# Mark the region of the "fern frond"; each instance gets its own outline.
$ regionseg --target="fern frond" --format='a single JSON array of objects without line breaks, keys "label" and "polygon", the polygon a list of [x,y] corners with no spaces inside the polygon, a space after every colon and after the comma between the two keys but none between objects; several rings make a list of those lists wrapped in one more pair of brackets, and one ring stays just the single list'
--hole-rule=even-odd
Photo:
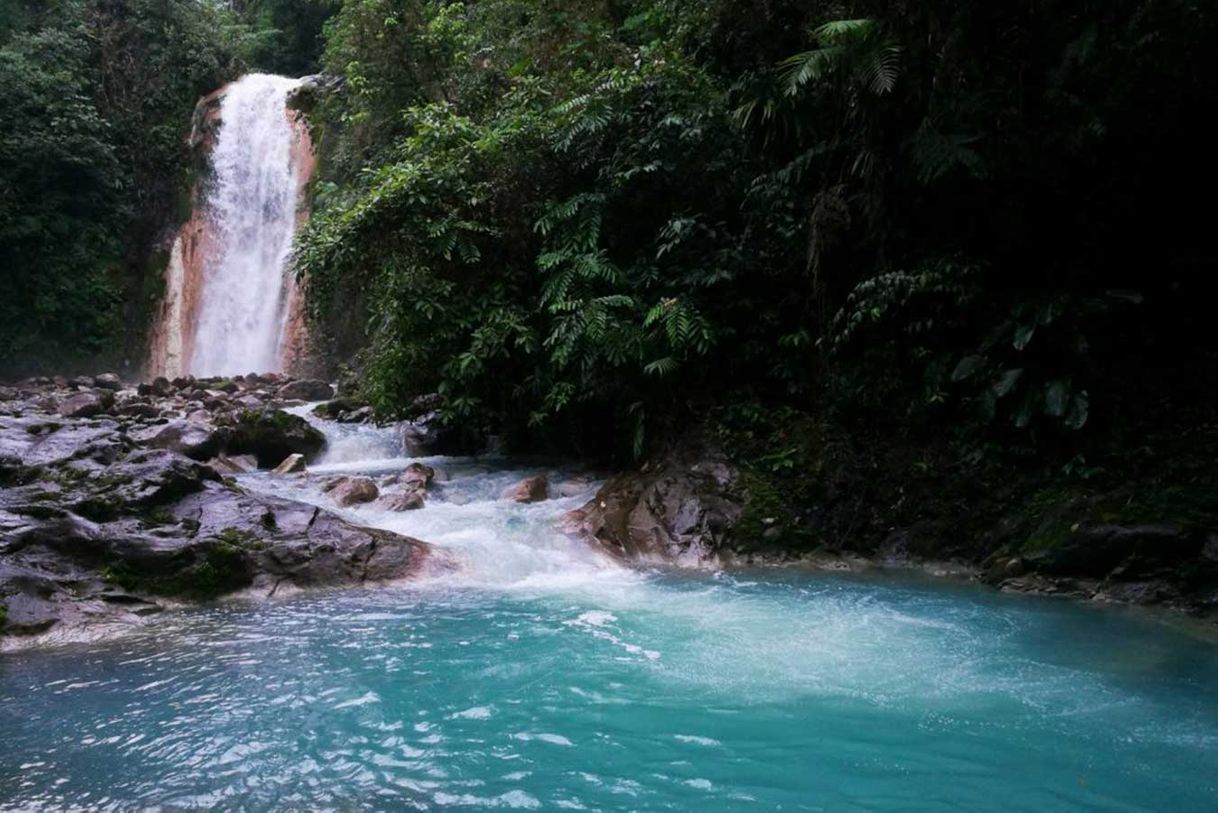
[{"label": "fern frond", "polygon": [[835,42],[846,38],[864,36],[870,33],[874,28],[874,21],[867,18],[859,18],[855,19],[844,19],[827,22],[816,28],[813,32],[817,39],[823,42]]},{"label": "fern frond", "polygon": [[901,49],[894,45],[883,45],[874,52],[864,67],[861,76],[865,85],[876,95],[883,95],[893,90],[899,75],[899,68]]}]

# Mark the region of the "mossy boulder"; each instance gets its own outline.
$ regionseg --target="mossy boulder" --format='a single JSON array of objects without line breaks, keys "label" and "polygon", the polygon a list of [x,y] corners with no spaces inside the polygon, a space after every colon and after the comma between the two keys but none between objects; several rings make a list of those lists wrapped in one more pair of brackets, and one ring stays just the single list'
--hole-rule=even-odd
[{"label": "mossy boulder", "polygon": [[301,417],[279,410],[269,409],[245,410],[239,413],[226,428],[228,433],[226,450],[229,455],[250,454],[256,458],[260,468],[273,468],[292,454],[301,454],[310,463],[325,446],[325,438],[320,432]]}]

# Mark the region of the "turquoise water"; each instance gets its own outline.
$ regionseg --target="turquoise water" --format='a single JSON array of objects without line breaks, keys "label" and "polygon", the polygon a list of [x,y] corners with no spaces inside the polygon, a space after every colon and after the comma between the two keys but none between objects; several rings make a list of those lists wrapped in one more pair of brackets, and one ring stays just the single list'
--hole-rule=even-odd
[{"label": "turquoise water", "polygon": [[[393,810],[425,809],[754,810],[1212,810],[1218,808],[1218,646],[1141,613],[997,594],[972,586],[880,575],[865,578],[778,571],[733,574],[641,572],[621,567],[552,531],[554,517],[583,496],[523,507],[493,499],[499,487],[523,473],[483,461],[450,460],[448,478],[424,510],[388,516],[366,507],[345,512],[353,520],[415,533],[436,542],[458,566],[412,585],[310,594],[268,602],[237,601],[172,613],[119,640],[0,655],[0,810],[54,809]],[[371,472],[397,468],[396,449],[348,437],[326,466]],[[249,477],[251,487],[322,501],[314,484]]]},{"label": "turquoise water", "polygon": [[928,810],[1213,809],[1218,798],[1218,651],[1151,621],[1096,609],[909,582],[758,574],[753,577],[633,578],[557,594],[440,587],[311,595],[263,605],[229,605],[177,614],[135,636],[108,644],[4,656],[0,668],[0,809],[124,809],[157,804],[175,808],[356,809],[518,808],[724,810]]}]

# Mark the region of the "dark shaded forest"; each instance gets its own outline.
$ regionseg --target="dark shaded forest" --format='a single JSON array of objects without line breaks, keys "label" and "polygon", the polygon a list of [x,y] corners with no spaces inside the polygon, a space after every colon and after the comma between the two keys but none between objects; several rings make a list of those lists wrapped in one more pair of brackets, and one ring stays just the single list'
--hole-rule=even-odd
[{"label": "dark shaded forest", "polygon": [[449,423],[505,437],[510,447],[631,459],[710,415],[738,439],[763,438],[768,468],[788,466],[783,432],[812,413],[858,434],[955,443],[970,458],[1014,455],[1087,473],[1105,443],[1139,444],[1147,426],[1209,426],[1215,351],[1206,283],[1217,261],[1201,203],[1217,162],[1203,121],[1218,96],[1218,12],[1195,0],[995,3],[622,0],[579,4],[567,0],[219,2],[188,0],[5,0],[0,25],[0,354],[9,373],[138,362],[148,314],[157,302],[167,234],[179,223],[195,172],[183,137],[195,99],[246,70],[326,74],[306,101],[322,163],[294,264],[307,287],[318,350],[335,369],[346,369],[384,416],[408,411],[415,396],[438,391]]}]

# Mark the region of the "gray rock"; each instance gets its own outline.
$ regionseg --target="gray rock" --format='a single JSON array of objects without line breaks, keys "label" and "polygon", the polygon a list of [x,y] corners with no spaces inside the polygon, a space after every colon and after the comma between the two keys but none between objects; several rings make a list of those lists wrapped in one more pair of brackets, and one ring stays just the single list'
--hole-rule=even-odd
[{"label": "gray rock", "polygon": [[98,388],[115,391],[121,390],[123,387],[122,381],[117,374],[107,372],[96,376],[93,380],[93,385]]},{"label": "gray rock", "polygon": [[166,423],[131,432],[131,438],[141,445],[178,452],[197,460],[207,460],[217,455],[226,443],[226,433],[204,423],[182,419],[177,419]]},{"label": "gray rock", "polygon": [[346,424],[357,423],[365,423],[371,420],[374,415],[374,411],[372,407],[366,405],[353,410],[340,413],[337,417],[337,422]]},{"label": "gray rock", "polygon": [[251,454],[257,457],[260,467],[269,468],[274,467],[291,454],[300,454],[310,461],[321,451],[325,444],[325,437],[301,417],[279,410],[269,409],[249,410],[241,413],[226,426],[229,431],[225,449],[232,454]]},{"label": "gray rock", "polygon": [[131,402],[122,405],[115,410],[116,414],[124,416],[147,420],[159,418],[162,414],[162,410],[154,404],[142,402]]},{"label": "gray rock", "polygon": [[106,412],[113,403],[113,394],[108,391],[99,391],[85,390],[66,397],[59,402],[56,410],[61,416],[69,418],[86,418],[95,416]]},{"label": "gray rock", "polygon": [[72,422],[62,425],[50,423],[46,431],[39,433],[21,455],[21,462],[28,466],[43,466],[61,463],[71,460],[88,461],[104,466],[116,460],[132,446],[130,440],[124,436],[116,422],[100,421],[87,424]]},{"label": "gray rock", "polygon": [[[0,636],[12,638],[118,621],[141,623],[161,609],[164,597],[202,599],[250,588],[271,595],[286,585],[298,587],[351,584],[402,578],[416,573],[430,553],[425,544],[405,537],[356,527],[316,507],[249,494],[208,467],[168,448],[153,448],[145,444],[166,442],[166,425],[127,435],[117,421],[0,416],[0,471],[6,484],[0,510],[0,600],[7,620]],[[240,458],[225,458],[224,463],[243,469],[255,465],[253,457],[236,466]]]},{"label": "gray rock", "polygon": [[278,389],[278,397],[288,400],[317,401],[326,401],[334,397],[334,391],[331,385],[322,381],[310,379],[301,379],[284,385]]},{"label": "gray rock", "polygon": [[328,420],[339,420],[341,415],[357,410],[366,405],[362,402],[347,398],[337,398],[322,403],[313,408],[312,413],[316,416]]}]

